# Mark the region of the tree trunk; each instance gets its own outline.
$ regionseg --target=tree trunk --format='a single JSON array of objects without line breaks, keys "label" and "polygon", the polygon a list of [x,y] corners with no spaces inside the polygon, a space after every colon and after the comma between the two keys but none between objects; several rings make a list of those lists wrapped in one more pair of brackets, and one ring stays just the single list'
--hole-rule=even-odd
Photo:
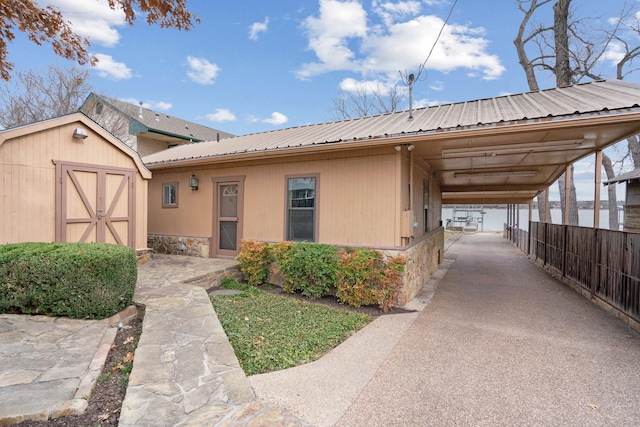
[{"label": "tree trunk", "polygon": [[[609,226],[609,230],[619,230],[619,225],[617,203],[616,183],[607,185],[608,197]],[[602,164],[605,171],[606,175],[609,180],[615,178],[615,173],[611,159],[603,152],[602,155]]]},{"label": "tree trunk", "polygon": [[628,148],[630,154],[632,158],[634,169],[640,169],[640,135],[634,135],[634,136],[627,138]]},{"label": "tree trunk", "polygon": [[570,0],[559,0],[553,5],[554,13],[554,31],[555,53],[556,61],[555,65],[556,87],[565,87],[571,85],[571,71],[569,59],[569,48],[568,25],[568,21]]}]

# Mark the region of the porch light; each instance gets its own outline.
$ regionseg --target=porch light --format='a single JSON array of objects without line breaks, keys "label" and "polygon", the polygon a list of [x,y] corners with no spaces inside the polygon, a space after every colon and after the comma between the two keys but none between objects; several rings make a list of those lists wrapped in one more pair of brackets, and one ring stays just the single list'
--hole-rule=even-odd
[{"label": "porch light", "polygon": [[74,129],[72,137],[75,139],[86,139],[88,136],[88,134],[86,130],[82,128],[77,128],[75,129]]},{"label": "porch light", "polygon": [[192,191],[197,191],[199,186],[199,180],[193,173],[189,181],[189,186],[191,187]]}]

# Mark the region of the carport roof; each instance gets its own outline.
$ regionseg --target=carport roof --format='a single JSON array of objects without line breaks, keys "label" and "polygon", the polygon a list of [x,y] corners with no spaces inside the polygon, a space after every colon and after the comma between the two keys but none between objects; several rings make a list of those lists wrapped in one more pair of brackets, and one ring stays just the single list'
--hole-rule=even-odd
[{"label": "carport roof", "polygon": [[443,191],[443,203],[525,203],[554,182],[570,164],[581,158],[640,131],[640,85],[616,80],[606,80],[567,87],[436,106],[412,110],[412,120],[406,111],[343,121],[317,124],[234,137],[221,140],[180,146],[146,156],[143,160],[150,169],[239,161],[275,156],[301,155],[317,152],[410,144],[416,146],[411,155],[421,157],[431,168]]}]

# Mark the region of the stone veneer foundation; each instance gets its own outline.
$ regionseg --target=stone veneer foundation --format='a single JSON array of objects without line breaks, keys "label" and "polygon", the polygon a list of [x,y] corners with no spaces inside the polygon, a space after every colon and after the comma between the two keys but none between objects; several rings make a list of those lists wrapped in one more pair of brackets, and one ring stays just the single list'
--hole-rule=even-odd
[{"label": "stone veneer foundation", "polygon": [[[385,249],[378,249],[384,256],[402,256],[406,258],[405,270],[403,274],[403,283],[397,297],[395,305],[403,306],[415,296],[438,268],[444,253],[444,228],[441,227],[432,231],[411,243],[408,247],[399,250]],[[209,257],[209,238],[160,235],[148,235],[148,247],[159,253],[203,257]],[[282,278],[272,269],[269,282],[282,286]]]},{"label": "stone veneer foundation", "polygon": [[391,256],[404,256],[406,259],[405,269],[403,275],[403,283],[396,300],[396,305],[402,306],[409,302],[420,290],[425,283],[427,282],[437,269],[444,255],[444,228],[441,227],[430,232],[414,242],[408,247],[401,250],[380,250],[384,255]]},{"label": "stone veneer foundation", "polygon": [[156,252],[171,255],[183,255],[207,258],[209,255],[209,238],[203,237],[188,237],[182,236],[160,235],[149,234],[147,238],[147,245]]}]

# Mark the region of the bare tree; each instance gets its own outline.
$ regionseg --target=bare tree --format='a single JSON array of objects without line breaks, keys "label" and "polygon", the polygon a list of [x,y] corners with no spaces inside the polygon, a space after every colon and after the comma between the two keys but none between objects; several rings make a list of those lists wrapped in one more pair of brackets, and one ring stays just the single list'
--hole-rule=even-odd
[{"label": "bare tree", "polygon": [[372,88],[368,83],[361,85],[357,85],[352,91],[341,90],[338,96],[332,99],[332,105],[328,110],[333,120],[343,120],[391,112],[395,112],[404,98],[404,90],[396,86],[386,89],[381,88],[379,84]]},{"label": "bare tree", "polygon": [[5,128],[18,126],[56,117],[76,111],[91,90],[90,86],[87,82],[89,71],[78,67],[62,68],[56,65],[52,65],[44,71],[36,70],[16,73],[17,78],[14,82],[5,84],[0,86],[0,126]]},{"label": "bare tree", "polygon": [[[605,29],[594,24],[595,18],[585,18],[575,19],[570,10],[571,0],[557,0],[553,5],[554,24],[546,26],[533,21],[534,14],[552,0],[517,0],[517,6],[524,15],[514,42],[520,63],[524,70],[529,87],[533,91],[539,90],[535,71],[554,73],[557,88],[577,83],[586,78],[595,80],[603,78],[596,69],[605,57],[608,50],[616,43],[625,49],[625,53],[617,65],[617,78],[621,79],[629,73],[633,62],[640,53],[640,47],[630,45],[624,33],[640,34],[636,20],[630,20],[635,26],[627,23],[635,11],[635,5],[625,3],[615,24],[612,29]],[[610,229],[618,229],[617,202],[614,186],[609,186]],[[577,223],[577,200],[575,200],[575,186],[572,181],[570,196],[570,223]],[[603,153],[603,165],[608,178],[614,178],[614,164],[608,156]],[[640,153],[640,143],[637,137],[628,139],[629,153]],[[565,190],[565,179],[564,174],[558,181],[562,204],[564,208]],[[542,211],[539,218],[549,218],[548,213]],[[528,45],[535,54],[530,56],[527,51]],[[539,195],[539,208],[543,204]]]}]

